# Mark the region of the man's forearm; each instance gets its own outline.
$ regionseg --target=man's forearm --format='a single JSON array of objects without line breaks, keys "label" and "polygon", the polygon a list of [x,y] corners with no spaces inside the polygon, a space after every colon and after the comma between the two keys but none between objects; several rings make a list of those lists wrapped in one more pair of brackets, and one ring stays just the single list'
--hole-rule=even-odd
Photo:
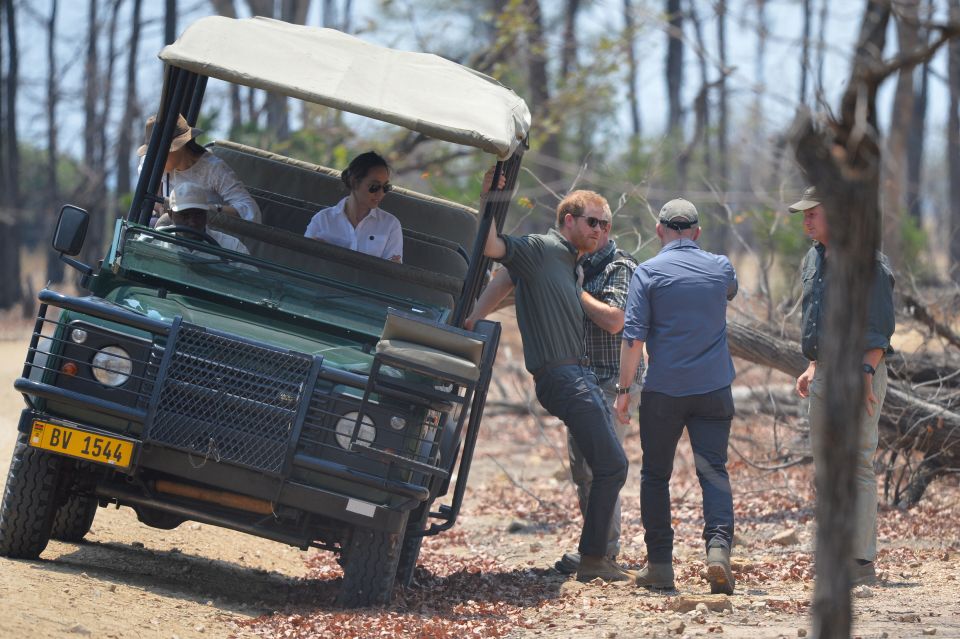
[{"label": "man's forearm", "polygon": [[643,357],[643,341],[623,339],[621,345],[620,371],[619,374],[619,386],[623,388],[628,388],[633,382],[636,377],[641,362]]},{"label": "man's forearm", "polygon": [[591,321],[605,331],[612,334],[619,333],[623,328],[625,314],[623,310],[609,305],[603,301],[599,300],[586,291],[582,291],[580,299],[582,308]]},{"label": "man's forearm", "polygon": [[506,268],[500,268],[492,279],[487,285],[480,297],[478,298],[470,315],[471,319],[475,321],[484,318],[496,309],[499,303],[515,288],[509,276]]}]

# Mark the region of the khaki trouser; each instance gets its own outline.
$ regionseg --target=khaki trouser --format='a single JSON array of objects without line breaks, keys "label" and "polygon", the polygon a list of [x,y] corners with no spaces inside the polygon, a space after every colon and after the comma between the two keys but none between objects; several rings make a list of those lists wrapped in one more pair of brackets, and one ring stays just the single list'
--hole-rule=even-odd
[{"label": "khaki trouser", "polygon": [[[579,509],[583,516],[589,496],[593,475],[581,452],[568,431],[568,451],[571,476],[577,490]],[[612,517],[607,547],[607,556],[614,558],[619,554],[620,548],[621,520],[621,503],[618,496]],[[602,384],[601,388],[613,414],[614,426],[618,440],[622,445],[628,425],[623,424],[617,419],[614,404],[617,396],[615,389],[616,377],[608,383]],[[635,414],[640,397],[640,385],[634,384],[631,388],[630,416]]]},{"label": "khaki trouser", "polygon": [[[873,462],[878,444],[878,425],[887,387],[887,371],[885,363],[881,361],[873,378],[873,390],[877,403],[873,416],[869,416],[865,410],[862,415],[856,457],[855,480],[855,506],[853,514],[853,529],[852,552],[855,559],[873,561],[876,556],[877,528],[877,509],[878,505],[876,479]],[[810,432],[815,470],[822,467],[823,461],[819,456],[823,424],[825,424],[825,371],[818,366],[810,388]]]}]

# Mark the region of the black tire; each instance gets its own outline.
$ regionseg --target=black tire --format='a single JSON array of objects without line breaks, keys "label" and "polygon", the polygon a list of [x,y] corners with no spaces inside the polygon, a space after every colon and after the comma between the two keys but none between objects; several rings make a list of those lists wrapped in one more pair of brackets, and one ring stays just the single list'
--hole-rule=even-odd
[{"label": "black tire", "polygon": [[422,544],[423,536],[418,534],[410,534],[422,531],[426,524],[430,504],[426,504],[412,513],[401,546],[396,577],[396,583],[405,588],[411,586]]},{"label": "black tire", "polygon": [[0,512],[0,556],[15,558],[36,559],[46,547],[49,541],[53,520],[56,513],[58,480],[62,458],[29,446],[27,434],[21,433],[18,437],[12,458]]},{"label": "black tire", "polygon": [[402,543],[402,533],[381,531],[356,526],[352,532],[343,564],[344,576],[337,599],[338,606],[349,608],[387,605],[391,599]]},{"label": "black tire", "polygon": [[72,494],[58,509],[51,528],[51,538],[62,541],[74,543],[80,542],[89,531],[95,516],[98,505],[97,497],[87,494]]}]

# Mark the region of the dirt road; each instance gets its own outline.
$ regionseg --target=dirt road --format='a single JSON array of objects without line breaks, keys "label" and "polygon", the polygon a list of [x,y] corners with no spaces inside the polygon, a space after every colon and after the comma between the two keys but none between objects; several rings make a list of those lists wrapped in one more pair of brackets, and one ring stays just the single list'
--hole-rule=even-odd
[{"label": "dirt road", "polygon": [[[0,559],[0,637],[82,637],[135,638],[375,636],[650,637],[670,636],[798,637],[809,630],[808,610],[812,591],[812,500],[808,467],[780,473],[759,473],[731,457],[738,515],[737,592],[733,597],[696,598],[709,591],[701,575],[700,497],[686,447],[678,458],[673,494],[677,536],[676,564],[679,596],[655,595],[637,588],[576,583],[549,569],[562,552],[574,549],[579,519],[563,463],[563,433],[554,421],[491,411],[477,454],[463,517],[452,533],[426,542],[417,578],[421,587],[398,593],[390,610],[342,613],[329,606],[339,577],[329,555],[299,550],[229,531],[189,522],[170,532],[146,527],[127,509],[100,509],[84,544],[51,543],[38,562]],[[939,637],[960,637],[960,587],[956,567],[960,557],[960,487],[945,480],[932,487],[923,505],[909,514],[886,510],[881,515],[880,571],[885,584],[854,593],[857,637],[916,637],[931,631]],[[24,403],[11,385],[20,370],[27,334],[11,341],[8,330],[0,344],[0,464],[5,472],[15,436],[16,419]],[[644,560],[638,505],[639,441],[634,433],[626,442],[632,470],[624,494],[624,563],[639,564]],[[738,420],[739,434],[750,433],[751,424]],[[791,532],[794,538],[774,539]]]}]

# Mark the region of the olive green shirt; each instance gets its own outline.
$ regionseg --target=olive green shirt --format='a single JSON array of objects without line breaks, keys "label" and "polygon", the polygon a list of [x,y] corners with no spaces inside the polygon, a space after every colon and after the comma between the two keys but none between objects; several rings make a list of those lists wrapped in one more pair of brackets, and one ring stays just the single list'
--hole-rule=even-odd
[{"label": "olive green shirt", "polygon": [[[826,318],[824,305],[828,280],[825,247],[818,242],[805,255],[801,268],[802,290],[801,350],[807,359],[814,361],[819,359],[819,349]],[[880,349],[890,351],[890,341],[895,329],[895,312],[893,299],[894,277],[886,257],[878,252],[874,277],[869,296],[865,342],[865,350]]]},{"label": "olive green shirt", "polygon": [[508,269],[515,286],[515,303],[519,329],[522,337],[525,365],[528,371],[533,372],[552,362],[583,357],[585,351],[584,328],[584,313],[580,301],[581,288],[577,280],[577,250],[555,228],[546,233],[520,236],[501,236],[506,245],[506,255],[499,260]]}]

